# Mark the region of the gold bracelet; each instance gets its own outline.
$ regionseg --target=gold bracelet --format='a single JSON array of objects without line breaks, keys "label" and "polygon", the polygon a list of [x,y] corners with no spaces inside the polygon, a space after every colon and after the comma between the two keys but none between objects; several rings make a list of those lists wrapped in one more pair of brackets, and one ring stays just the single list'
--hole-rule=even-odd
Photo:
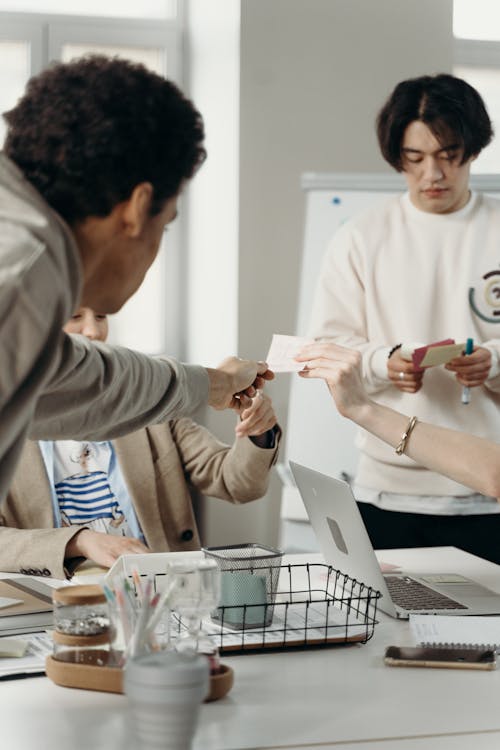
[{"label": "gold bracelet", "polygon": [[410,420],[405,431],[402,435],[399,444],[396,446],[395,451],[397,455],[401,455],[405,452],[406,444],[418,420],[416,416],[412,416]]}]

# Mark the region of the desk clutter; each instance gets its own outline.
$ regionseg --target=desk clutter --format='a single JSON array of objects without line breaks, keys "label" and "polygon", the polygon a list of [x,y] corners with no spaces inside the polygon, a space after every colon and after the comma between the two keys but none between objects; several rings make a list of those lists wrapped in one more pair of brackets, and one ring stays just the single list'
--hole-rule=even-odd
[{"label": "desk clutter", "polygon": [[[220,572],[220,591],[218,603],[201,621],[202,642],[212,645],[221,655],[227,653],[232,655],[249,652],[323,646],[349,642],[367,642],[373,635],[380,592],[328,565],[319,563],[283,564],[281,552],[255,543],[223,547],[209,548],[199,552],[175,553],[157,553],[142,555],[124,555],[117,561],[106,577],[107,582],[112,581],[117,575],[133,585],[137,574],[142,581],[151,576],[155,592],[163,592],[168,586],[168,567],[176,562],[195,563],[203,559],[216,559]],[[188,625],[182,613],[172,611],[169,622],[170,637],[179,638]]]},{"label": "desk clutter", "polygon": [[377,605],[380,593],[325,564],[283,564],[281,551],[253,544],[209,549],[193,553],[164,553],[122,556],[107,574],[102,584],[64,587],[54,591],[54,613],[53,652],[46,660],[46,675],[59,685],[111,692],[123,692],[129,670],[145,659],[163,654],[164,659],[177,659],[187,667],[202,657],[210,672],[209,691],[204,700],[215,700],[227,694],[233,685],[233,669],[220,663],[219,654],[329,646],[344,643],[365,643],[372,637],[376,623]]},{"label": "desk clutter", "polygon": [[[127,579],[117,578],[112,589],[106,582],[102,585],[78,585],[54,590],[53,596],[54,610],[53,653],[46,658],[46,675],[58,685],[110,692],[123,692],[130,671],[142,673],[138,665],[151,664],[151,668],[160,669],[160,664],[173,669],[178,677],[183,669],[191,675],[200,671],[200,662],[207,667],[206,688],[203,697],[208,701],[220,698],[232,688],[234,672],[228,667],[220,664],[214,645],[203,643],[200,630],[200,621],[202,613],[216,606],[219,593],[219,571],[215,562],[210,560],[199,560],[195,564],[186,562],[170,564],[168,570],[168,585],[161,593],[154,590],[151,575],[142,581],[138,572],[134,569],[132,585]],[[177,638],[172,638],[170,632],[171,612],[182,612],[187,620],[185,629]],[[155,660],[147,659],[153,655],[157,656]]]},{"label": "desk clutter", "polygon": [[23,576],[0,581],[0,636],[23,634],[38,631],[45,627],[50,627],[52,623],[52,588],[39,579]]}]

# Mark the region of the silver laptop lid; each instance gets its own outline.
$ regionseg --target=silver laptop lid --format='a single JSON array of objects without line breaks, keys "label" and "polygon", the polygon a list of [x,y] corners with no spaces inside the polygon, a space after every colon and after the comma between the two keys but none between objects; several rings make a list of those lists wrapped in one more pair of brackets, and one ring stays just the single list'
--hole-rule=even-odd
[{"label": "silver laptop lid", "polygon": [[[416,591],[406,590],[402,592],[405,606],[398,606],[390,595],[356,502],[350,487],[346,482],[319,473],[306,467],[290,462],[291,469],[326,562],[356,579],[380,591],[382,595],[379,605],[380,609],[391,616],[407,618],[411,612],[430,614],[500,614],[500,595],[463,576],[452,575],[448,572],[421,575],[389,574],[394,578],[423,587]],[[422,595],[426,598],[424,606]]]},{"label": "silver laptop lid", "polygon": [[346,482],[323,474],[294,462],[289,461],[290,467],[301,496],[321,551],[327,563],[359,581],[381,592],[383,598],[380,605],[384,612],[397,616],[397,612],[390,596],[371,543],[350,486]]}]

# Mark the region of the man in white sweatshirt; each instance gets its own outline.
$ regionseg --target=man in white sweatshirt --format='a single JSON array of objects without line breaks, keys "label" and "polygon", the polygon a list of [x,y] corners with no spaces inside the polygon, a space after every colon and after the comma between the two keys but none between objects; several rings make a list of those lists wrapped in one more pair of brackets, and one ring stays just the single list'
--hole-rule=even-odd
[{"label": "man in white sweatshirt", "polygon": [[[379,402],[411,416],[495,440],[500,439],[500,202],[469,190],[470,164],[493,137],[491,123],[480,95],[463,80],[444,74],[399,82],[379,114],[376,126],[383,157],[406,178],[408,191],[347,222],[334,236],[326,254],[313,306],[311,332],[315,338],[331,340],[362,352],[364,384]],[[500,563],[500,507],[495,498],[471,493],[471,489],[423,467],[363,430],[358,439],[360,458],[354,487],[361,511],[375,548],[415,546],[454,545]],[[447,365],[419,371],[403,354],[415,341],[425,344],[449,338],[462,342],[471,337],[475,343],[472,355],[460,356]],[[463,386],[471,387],[470,403],[463,405],[461,398]]]}]

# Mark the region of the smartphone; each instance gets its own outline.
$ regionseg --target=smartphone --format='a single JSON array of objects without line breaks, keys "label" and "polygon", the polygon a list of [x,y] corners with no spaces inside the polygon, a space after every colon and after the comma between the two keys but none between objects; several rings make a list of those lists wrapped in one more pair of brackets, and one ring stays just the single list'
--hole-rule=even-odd
[{"label": "smartphone", "polygon": [[481,649],[425,647],[406,647],[390,646],[386,648],[384,659],[385,664],[391,666],[398,666],[473,669],[492,670],[496,668],[496,651],[487,649]]}]

